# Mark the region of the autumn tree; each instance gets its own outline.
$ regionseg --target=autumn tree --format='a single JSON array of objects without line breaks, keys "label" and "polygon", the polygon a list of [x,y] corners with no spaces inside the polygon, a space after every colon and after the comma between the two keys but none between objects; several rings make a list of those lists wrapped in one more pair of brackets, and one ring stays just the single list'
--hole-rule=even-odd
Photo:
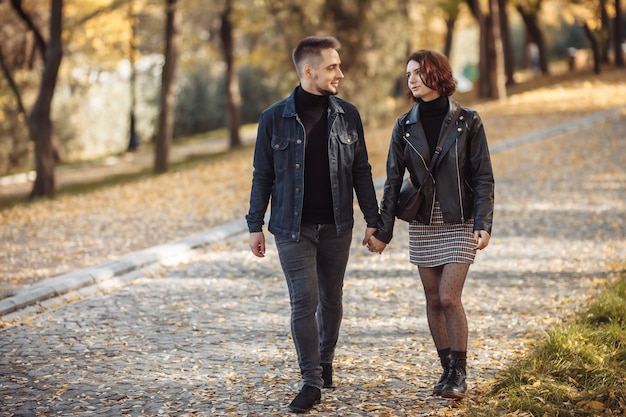
[{"label": "autumn tree", "polygon": [[623,25],[624,20],[622,7],[621,0],[615,0],[615,15],[613,27],[613,32],[612,37],[614,50],[615,60],[615,65],[618,67],[624,67],[625,64],[624,59],[624,52],[622,48],[622,43],[624,42]]},{"label": "autumn tree", "polygon": [[506,79],[506,85],[511,85],[515,83],[514,75],[515,71],[515,62],[513,49],[513,45],[510,26],[508,10],[507,8],[508,2],[507,0],[498,0],[499,22],[500,35],[502,44],[503,56],[502,56],[504,68],[504,72]]},{"label": "autumn tree", "polygon": [[[30,195],[31,199],[39,197],[53,197],[55,193],[55,152],[52,139],[53,133],[51,116],[51,106],[63,53],[62,44],[63,0],[51,0],[50,7],[48,41],[32,17],[22,6],[21,0],[11,0],[11,4],[15,12],[34,36],[36,49],[42,60],[40,81],[36,99],[30,111],[26,116],[26,123],[30,138],[34,144],[36,177]],[[0,59],[4,75],[8,80],[17,98],[18,104],[22,112],[27,113],[17,84],[4,59]]]},{"label": "autumn tree", "polygon": [[136,90],[137,80],[136,57],[138,54],[137,48],[138,44],[137,27],[138,20],[135,14],[134,1],[130,0],[128,3],[128,19],[130,23],[130,38],[128,44],[128,53],[130,68],[130,83],[129,87],[130,91],[129,128],[129,140],[127,150],[132,151],[136,150],[139,146],[139,140],[136,127],[136,116],[137,94]]},{"label": "autumn tree", "polygon": [[462,0],[440,0],[435,4],[443,11],[446,28],[445,38],[444,43],[443,54],[450,58],[451,52],[455,25],[460,13],[460,5]]},{"label": "autumn tree", "polygon": [[173,134],[175,96],[174,91],[174,78],[178,55],[179,29],[180,14],[177,0],[166,0],[166,7],[165,44],[164,63],[162,71],[160,100],[159,102],[160,110],[158,124],[158,128],[155,140],[155,153],[154,168],[155,172],[160,173],[167,172],[169,168],[169,157]]},{"label": "autumn tree", "polygon": [[220,41],[223,58],[226,65],[225,77],[226,91],[226,106],[227,120],[229,135],[229,148],[241,147],[241,139],[239,133],[239,129],[241,125],[241,97],[237,72],[234,60],[234,51],[235,47],[234,43],[232,15],[233,7],[232,0],[226,0],[224,8],[220,14]]},{"label": "autumn tree", "polygon": [[504,69],[502,54],[503,54],[502,43],[500,32],[500,25],[498,0],[489,0],[488,5],[489,9],[487,12],[483,11],[479,0],[467,0],[468,5],[479,26],[480,37],[479,70],[479,74],[478,93],[479,97],[495,99],[501,99],[506,97]]},{"label": "autumn tree", "polygon": [[548,60],[548,54],[544,35],[539,22],[539,18],[542,6],[542,0],[517,0],[515,3],[515,7],[522,19],[525,29],[525,47],[527,48],[529,44],[533,43],[537,45],[539,57],[539,68],[541,73],[545,75],[549,73]]},{"label": "autumn tree", "polygon": [[606,0],[573,0],[568,4],[567,15],[571,21],[575,22],[581,26],[589,42],[591,48],[592,54],[593,72],[597,74],[601,72],[602,52],[603,46],[607,41],[607,35],[608,31],[604,25],[608,24],[609,20],[605,12]]}]

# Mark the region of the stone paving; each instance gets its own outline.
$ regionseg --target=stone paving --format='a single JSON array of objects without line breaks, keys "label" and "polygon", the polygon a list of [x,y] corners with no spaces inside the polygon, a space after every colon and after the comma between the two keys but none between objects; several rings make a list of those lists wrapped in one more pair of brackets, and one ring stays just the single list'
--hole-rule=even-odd
[{"label": "stone paving", "polygon": [[[1,318],[10,324],[0,330],[0,416],[249,416],[286,415],[286,407],[299,388],[300,380],[289,330],[289,303],[272,238],[268,239],[268,256],[264,259],[253,258],[247,246],[247,234],[239,234],[221,244],[200,248],[174,263],[135,272],[120,280],[89,287]],[[566,320],[596,293],[599,284],[606,283],[607,271],[624,261],[626,250],[626,141],[623,137],[626,115],[622,113],[591,125],[500,150],[493,154],[496,177],[496,213],[491,246],[476,257],[463,295],[470,327],[469,378],[471,391],[480,393],[500,371],[552,325]],[[356,229],[345,288],[344,321],[335,363],[336,389],[323,391],[323,400],[311,414],[330,416],[428,416],[457,414],[454,404],[428,394],[439,370],[426,321],[423,294],[415,268],[408,263],[406,224],[398,224],[394,240],[383,255],[373,255],[359,245],[364,227],[359,219]],[[469,401],[480,401],[475,393]]]}]

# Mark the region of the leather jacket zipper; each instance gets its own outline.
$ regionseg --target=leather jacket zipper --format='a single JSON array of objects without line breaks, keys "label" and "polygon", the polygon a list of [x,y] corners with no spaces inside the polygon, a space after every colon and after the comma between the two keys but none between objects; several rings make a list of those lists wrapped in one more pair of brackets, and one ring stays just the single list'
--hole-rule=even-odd
[{"label": "leather jacket zipper", "polygon": [[465,223],[465,218],[464,213],[462,197],[462,188],[459,162],[458,149],[458,138],[455,142],[455,162],[456,168],[458,193],[460,213],[461,215],[461,223]]}]

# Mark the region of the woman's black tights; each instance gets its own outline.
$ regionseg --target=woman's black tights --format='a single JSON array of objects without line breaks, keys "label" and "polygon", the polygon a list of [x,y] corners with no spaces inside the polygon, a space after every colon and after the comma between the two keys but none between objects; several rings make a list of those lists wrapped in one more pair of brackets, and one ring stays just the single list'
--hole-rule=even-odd
[{"label": "woman's black tights", "polygon": [[462,292],[470,264],[451,263],[436,267],[418,267],[419,272],[425,293],[427,309],[427,317],[431,334],[438,351],[449,349],[453,352],[467,352],[468,336],[468,326],[465,312],[462,303]]}]

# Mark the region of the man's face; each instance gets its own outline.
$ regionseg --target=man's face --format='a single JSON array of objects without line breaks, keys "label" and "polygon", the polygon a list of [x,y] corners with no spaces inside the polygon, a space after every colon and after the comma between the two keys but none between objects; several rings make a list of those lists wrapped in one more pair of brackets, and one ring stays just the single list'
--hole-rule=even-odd
[{"label": "man's face", "polygon": [[330,48],[321,50],[321,59],[318,67],[316,69],[311,65],[305,65],[305,79],[302,85],[305,90],[313,94],[320,95],[334,95],[338,94],[339,81],[345,77],[340,69],[341,61],[338,52],[334,49]]}]

